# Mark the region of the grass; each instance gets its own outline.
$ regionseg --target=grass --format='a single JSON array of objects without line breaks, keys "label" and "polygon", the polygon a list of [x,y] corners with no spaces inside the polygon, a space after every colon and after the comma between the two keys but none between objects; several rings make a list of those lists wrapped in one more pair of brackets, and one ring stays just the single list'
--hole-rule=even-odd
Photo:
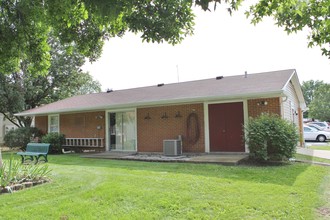
[{"label": "grass", "polygon": [[319,150],[329,150],[330,152],[330,145],[326,146],[311,146],[307,147],[310,149]]},{"label": "grass", "polygon": [[[0,196],[0,219],[243,219],[310,219],[321,218],[317,213],[318,208],[330,209],[330,205],[323,195],[328,191],[328,184],[324,181],[329,181],[330,171],[329,167],[300,163],[295,163],[291,165],[258,167],[259,166],[227,166],[200,164],[176,163],[155,163],[81,158],[77,155],[49,155],[49,166],[52,171],[52,182],[10,194],[4,194]],[[4,159],[8,158],[8,154],[4,154]]]}]

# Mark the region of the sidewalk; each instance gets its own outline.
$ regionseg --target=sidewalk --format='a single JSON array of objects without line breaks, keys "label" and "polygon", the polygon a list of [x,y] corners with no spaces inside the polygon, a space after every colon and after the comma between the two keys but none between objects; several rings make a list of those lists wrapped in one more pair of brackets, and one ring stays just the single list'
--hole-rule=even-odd
[{"label": "sidewalk", "polygon": [[297,148],[297,153],[301,154],[306,155],[322,158],[326,159],[330,159],[330,151],[326,150],[315,150],[306,148],[298,147]]}]

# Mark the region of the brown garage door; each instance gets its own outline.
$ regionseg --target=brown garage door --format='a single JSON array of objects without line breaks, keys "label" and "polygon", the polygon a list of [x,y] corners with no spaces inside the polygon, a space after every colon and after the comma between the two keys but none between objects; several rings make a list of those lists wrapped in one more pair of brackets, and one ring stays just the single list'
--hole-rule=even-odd
[{"label": "brown garage door", "polygon": [[213,104],[208,105],[209,113],[210,152],[244,152],[245,150],[243,139],[243,130],[242,126],[244,122],[243,107],[243,102],[239,102],[235,103]]}]

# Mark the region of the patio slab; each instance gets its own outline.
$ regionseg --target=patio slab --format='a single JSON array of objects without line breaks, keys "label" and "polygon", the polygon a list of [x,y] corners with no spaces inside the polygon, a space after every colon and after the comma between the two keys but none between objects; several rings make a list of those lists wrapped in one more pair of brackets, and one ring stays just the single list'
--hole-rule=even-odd
[{"label": "patio slab", "polygon": [[198,156],[194,157],[191,158],[190,162],[210,163],[216,163],[226,165],[235,165],[239,164],[239,162],[247,158],[248,156],[248,154],[214,154],[216,155],[211,154],[207,154],[207,155]]},{"label": "patio slab", "polygon": [[82,157],[87,158],[100,158],[105,159],[128,160],[142,161],[151,162],[175,162],[198,163],[209,163],[213,164],[232,165],[237,165],[241,161],[247,158],[248,154],[227,153],[223,154],[219,153],[213,154],[205,154],[191,155],[191,154],[176,156],[165,156],[161,154],[138,154],[135,152],[105,152],[101,153],[82,155]]}]

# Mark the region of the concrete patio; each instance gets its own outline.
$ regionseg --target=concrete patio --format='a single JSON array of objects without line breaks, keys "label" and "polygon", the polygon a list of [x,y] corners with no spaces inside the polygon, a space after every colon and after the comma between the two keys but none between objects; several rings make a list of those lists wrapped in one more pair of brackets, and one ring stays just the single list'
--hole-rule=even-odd
[{"label": "concrete patio", "polygon": [[186,154],[179,156],[165,156],[161,154],[144,154],[133,152],[102,152],[104,153],[85,154],[81,157],[88,158],[113,159],[116,160],[133,160],[137,161],[156,162],[174,162],[197,163],[209,163],[213,164],[232,165],[238,165],[240,162],[248,157],[248,154],[240,153],[223,153],[201,154]]}]

